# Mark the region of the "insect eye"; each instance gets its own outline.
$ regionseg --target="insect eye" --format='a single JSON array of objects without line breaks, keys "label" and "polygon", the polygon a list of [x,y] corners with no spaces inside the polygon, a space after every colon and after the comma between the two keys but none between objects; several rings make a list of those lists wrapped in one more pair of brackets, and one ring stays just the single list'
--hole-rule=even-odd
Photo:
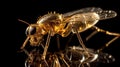
[{"label": "insect eye", "polygon": [[32,26],[28,26],[30,27],[27,27],[26,31],[26,35],[34,35],[36,32],[36,27]]}]

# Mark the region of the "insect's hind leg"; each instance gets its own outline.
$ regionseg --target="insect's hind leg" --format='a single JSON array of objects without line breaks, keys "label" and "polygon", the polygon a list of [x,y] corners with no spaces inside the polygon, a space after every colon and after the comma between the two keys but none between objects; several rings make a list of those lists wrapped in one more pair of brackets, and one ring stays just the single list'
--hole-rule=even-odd
[{"label": "insect's hind leg", "polygon": [[87,41],[91,38],[93,38],[91,37],[98,33],[98,31],[96,30],[94,31],[89,35],[86,37],[86,41]]},{"label": "insect's hind leg", "polygon": [[94,26],[91,28],[94,28],[96,30],[90,34],[86,39],[87,40],[89,40],[91,37],[99,32],[100,32],[104,33],[108,35],[115,36],[114,38],[113,38],[105,44],[106,45],[101,48],[97,50],[100,51],[104,49],[106,47],[107,47],[113,42],[119,38],[120,38],[120,34],[118,33],[111,32],[106,30],[101,29],[98,27]]},{"label": "insect's hind leg", "polygon": [[92,27],[95,29],[96,29],[96,31],[105,33],[105,34],[109,35],[116,36],[120,37],[120,34],[118,33],[111,32],[106,30],[101,29],[95,26]]},{"label": "insect's hind leg", "polygon": [[99,49],[98,48],[97,52],[103,51],[102,50],[107,47],[113,42],[119,38],[118,36],[117,36],[113,38],[109,41],[103,46]]},{"label": "insect's hind leg", "polygon": [[93,36],[99,32],[105,33],[105,34],[109,35],[116,36],[120,37],[120,34],[118,33],[110,32],[99,28],[95,26],[91,27],[96,30],[94,31],[90,34],[90,35],[86,37],[86,42],[88,40]]}]

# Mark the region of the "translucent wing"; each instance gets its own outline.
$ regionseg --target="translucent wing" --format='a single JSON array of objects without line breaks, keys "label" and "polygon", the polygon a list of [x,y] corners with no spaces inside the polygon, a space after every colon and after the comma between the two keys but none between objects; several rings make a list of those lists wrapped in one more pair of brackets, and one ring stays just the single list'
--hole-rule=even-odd
[{"label": "translucent wing", "polygon": [[94,12],[98,14],[100,18],[100,20],[109,19],[117,16],[117,13],[115,11],[111,10],[102,10],[101,8],[95,7],[87,7],[89,8],[84,8],[77,10],[66,13],[63,14],[64,17],[70,17],[74,15],[79,14],[85,13]]},{"label": "translucent wing", "polygon": [[87,7],[89,8],[84,8],[77,10],[69,12],[63,14],[64,17],[68,17],[73,15],[78,14],[90,12],[98,12],[103,10],[101,8],[91,7]]},{"label": "translucent wing", "polygon": [[100,20],[109,19],[117,16],[117,13],[115,11],[111,10],[102,10],[104,11],[99,11],[96,13],[100,16]]}]

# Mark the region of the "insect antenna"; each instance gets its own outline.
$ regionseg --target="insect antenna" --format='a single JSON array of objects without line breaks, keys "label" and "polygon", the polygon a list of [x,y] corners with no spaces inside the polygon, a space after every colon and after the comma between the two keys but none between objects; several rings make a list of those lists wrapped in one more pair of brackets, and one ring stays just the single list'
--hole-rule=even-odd
[{"label": "insect antenna", "polygon": [[28,25],[31,25],[29,23],[23,20],[19,19],[17,20],[21,22],[22,22]]}]

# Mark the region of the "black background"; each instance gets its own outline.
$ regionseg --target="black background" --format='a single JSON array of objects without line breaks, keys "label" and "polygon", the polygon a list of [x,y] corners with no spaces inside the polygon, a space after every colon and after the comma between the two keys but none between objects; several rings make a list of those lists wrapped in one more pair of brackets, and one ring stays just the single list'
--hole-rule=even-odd
[{"label": "black background", "polygon": [[[25,32],[27,25],[23,23],[18,21],[17,19],[21,19],[26,21],[30,23],[35,23],[38,17],[48,13],[48,12],[55,11],[58,13],[65,13],[70,11],[79,9],[87,7],[99,7],[106,10],[113,10],[117,12],[118,13],[117,17],[111,19],[99,21],[97,25],[96,23],[96,26],[100,27],[100,28],[114,32],[116,32],[120,33],[120,6],[118,0],[55,0],[57,1],[51,0],[19,0],[11,2],[7,5],[5,9],[10,11],[10,12],[6,12],[6,14],[8,13],[8,15],[4,17],[6,18],[10,18],[11,22],[8,22],[8,26],[9,24],[9,23],[13,25],[10,25],[11,28],[14,27],[10,33],[12,33],[11,37],[7,40],[9,40],[13,43],[11,45],[7,44],[7,45],[11,47],[15,47],[15,55],[11,57],[14,57],[12,58],[8,57],[12,60],[10,60],[6,62],[11,62],[11,65],[14,67],[24,67],[24,62],[26,58],[26,55],[23,53],[18,53],[20,47],[24,41],[26,37]],[[114,42],[108,47],[103,51],[112,54],[116,59],[117,60],[113,63],[109,64],[101,64],[97,67],[104,67],[109,66],[114,67],[112,66],[119,67],[120,65],[120,53],[119,55],[120,47],[120,38]],[[94,37],[89,41],[86,44],[86,46],[92,48],[96,49],[103,45],[113,37],[100,33]],[[86,37],[86,32],[81,33],[81,34],[83,38]],[[73,38],[73,41],[75,41],[78,39]],[[66,42],[62,40],[61,40],[62,43]],[[13,49],[11,48],[9,49],[11,50]],[[7,51],[9,54],[9,50]],[[14,61],[11,59],[15,59]],[[15,36],[15,38],[12,37]],[[63,44],[62,46],[64,46]],[[67,41],[67,38],[66,39]]]}]

